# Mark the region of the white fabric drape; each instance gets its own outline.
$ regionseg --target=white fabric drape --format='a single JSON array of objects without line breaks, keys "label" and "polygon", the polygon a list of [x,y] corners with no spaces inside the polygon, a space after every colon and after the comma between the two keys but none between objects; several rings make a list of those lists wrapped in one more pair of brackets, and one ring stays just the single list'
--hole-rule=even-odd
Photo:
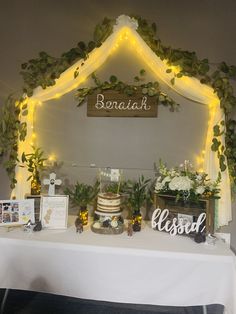
[{"label": "white fabric drape", "polygon": [[[147,65],[157,76],[157,78],[161,80],[181,95],[193,101],[208,105],[211,112],[211,118],[209,122],[208,131],[205,150],[206,150],[205,159],[205,170],[211,179],[215,179],[219,171],[219,164],[215,153],[211,151],[212,131],[214,124],[225,118],[220,108],[218,97],[214,94],[213,89],[200,83],[196,78],[184,77],[175,80],[175,83],[172,87],[171,80],[174,73],[166,73],[168,67],[165,61],[163,61],[154,53],[137,32],[137,21],[127,16],[122,15],[118,18],[112,34],[107,39],[100,47],[95,49],[90,53],[89,58],[85,61],[83,66],[80,65],[84,60],[80,60],[63,73],[57,81],[55,86],[49,87],[44,90],[40,87],[36,88],[33,95],[29,100],[29,106],[33,106],[38,102],[42,102],[59,97],[78,87],[82,82],[105,62],[114,49],[117,49],[121,40],[128,40],[129,44],[133,45],[136,51]],[[231,196],[229,175],[228,170],[222,173],[221,190],[221,198],[219,202],[218,226],[226,225],[232,219],[231,214]],[[29,184],[26,183],[27,174],[24,168],[16,168],[16,177],[18,181],[16,187],[12,193],[17,198],[23,198],[25,193],[29,193]],[[30,117],[27,117],[28,135],[23,148],[20,143],[20,154],[23,150],[22,149],[30,146],[31,131],[32,121]],[[77,68],[79,68],[79,75],[75,80],[74,73]],[[224,144],[224,135],[222,135],[221,140]],[[172,72],[176,72],[175,67]]]}]

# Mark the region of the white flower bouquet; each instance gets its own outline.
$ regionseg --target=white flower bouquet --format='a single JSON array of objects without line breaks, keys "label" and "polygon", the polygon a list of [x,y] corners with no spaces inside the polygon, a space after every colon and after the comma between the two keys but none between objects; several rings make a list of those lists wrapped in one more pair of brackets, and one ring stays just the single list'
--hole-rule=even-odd
[{"label": "white flower bouquet", "polygon": [[187,201],[198,201],[198,199],[215,197],[219,198],[219,185],[221,177],[219,172],[218,178],[214,181],[209,179],[207,174],[203,172],[198,172],[193,170],[193,167],[189,161],[185,159],[184,163],[177,167],[169,169],[160,161],[159,171],[159,175],[157,178],[155,186],[155,191],[157,194],[176,195],[176,201],[180,200]]}]

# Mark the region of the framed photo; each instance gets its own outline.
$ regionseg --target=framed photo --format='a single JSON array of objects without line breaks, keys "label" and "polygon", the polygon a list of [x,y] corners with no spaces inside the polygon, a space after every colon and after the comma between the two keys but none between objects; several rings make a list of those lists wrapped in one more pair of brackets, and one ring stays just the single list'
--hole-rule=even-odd
[{"label": "framed photo", "polygon": [[25,224],[30,220],[31,220],[33,224],[35,222],[34,209],[34,199],[31,199],[27,200],[1,200],[0,203],[0,226],[8,226],[6,225],[12,226],[16,225]]},{"label": "framed photo", "polygon": [[191,225],[194,221],[194,216],[180,213],[178,213],[178,222],[179,224],[186,225],[188,222]]},{"label": "framed photo", "polygon": [[66,195],[57,195],[53,196],[41,196],[40,210],[42,226],[45,228],[52,229],[66,229],[67,227],[68,213],[68,207],[69,197]]},{"label": "framed photo", "polygon": [[26,196],[25,194],[25,199],[34,199],[34,211],[35,219],[35,223],[39,222],[40,218],[40,207],[41,195],[31,195],[27,194]]}]

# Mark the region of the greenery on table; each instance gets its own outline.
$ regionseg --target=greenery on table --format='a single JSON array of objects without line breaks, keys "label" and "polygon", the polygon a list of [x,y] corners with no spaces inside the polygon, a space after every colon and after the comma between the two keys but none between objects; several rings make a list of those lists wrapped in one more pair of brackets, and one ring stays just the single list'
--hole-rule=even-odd
[{"label": "greenery on table", "polygon": [[89,203],[90,205],[97,195],[98,191],[98,188],[99,184],[97,183],[93,186],[82,183],[76,182],[76,184],[71,188],[67,187],[64,192],[67,195],[69,195],[71,201],[74,206],[85,207],[86,207]]},{"label": "greenery on table", "polygon": [[142,206],[144,206],[146,200],[147,202],[150,194],[148,192],[148,187],[150,180],[151,179],[145,179],[143,175],[141,175],[138,180],[129,181],[128,184],[126,192],[128,193],[128,205],[133,213],[135,214],[140,213],[140,210]]},{"label": "greenery on table", "polygon": [[23,163],[19,166],[24,167],[26,167],[28,171],[30,174],[28,178],[27,177],[27,181],[36,179],[34,180],[39,180],[41,173],[45,168],[44,162],[48,159],[44,157],[44,152],[41,148],[37,148],[34,146],[32,146],[33,152],[31,153],[25,154],[23,151],[21,158],[21,162]]},{"label": "greenery on table", "polygon": [[[170,66],[180,66],[179,73],[173,73],[172,84],[174,84],[175,80],[183,76],[197,77],[201,83],[206,84],[212,87],[220,100],[220,105],[224,112],[225,116],[225,123],[222,121],[214,127],[214,136],[211,149],[217,153],[221,171],[226,171],[226,158],[227,160],[230,174],[233,183],[236,184],[236,122],[233,116],[236,104],[236,99],[231,81],[236,79],[236,66],[232,65],[228,65],[224,62],[220,63],[217,67],[211,65],[207,59],[198,59],[196,53],[163,45],[161,41],[157,36],[157,28],[155,23],[149,24],[146,20],[139,16],[130,15],[138,21],[138,32],[148,45],[162,60],[166,59]],[[62,73],[78,60],[86,60],[93,49],[100,46],[112,32],[115,20],[104,18],[103,22],[95,27],[93,40],[87,43],[79,42],[75,47],[64,53],[59,57],[55,57],[51,56],[45,52],[40,52],[38,58],[32,59],[22,65],[22,69],[21,73],[24,81],[23,91],[29,96],[32,95],[34,88],[40,86],[45,89],[49,86],[53,86]],[[3,113],[0,122],[0,152],[1,160],[7,159],[4,164],[11,181],[11,187],[13,188],[16,182],[15,177],[15,167],[17,163],[17,144],[18,140],[24,140],[26,135],[26,124],[20,122],[20,114],[27,114],[26,108],[22,109],[19,102],[15,104],[14,98],[10,96],[3,107]],[[120,88],[120,82],[115,77],[111,77],[108,83]],[[220,140],[221,134],[225,134],[225,146]],[[81,91],[80,97],[83,98],[87,91]],[[132,93],[130,86],[127,86],[126,92]],[[75,78],[79,73],[80,69],[76,69]],[[166,71],[172,73],[171,67]]]}]

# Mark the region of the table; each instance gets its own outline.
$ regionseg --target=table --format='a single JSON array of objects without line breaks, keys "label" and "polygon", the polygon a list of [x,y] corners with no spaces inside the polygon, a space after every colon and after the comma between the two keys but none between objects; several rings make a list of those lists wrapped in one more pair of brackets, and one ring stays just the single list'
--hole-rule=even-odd
[{"label": "table", "polygon": [[19,228],[9,232],[4,228],[0,228],[0,288],[29,290],[52,293],[80,298],[116,302],[176,306],[188,306],[217,303],[225,305],[228,314],[236,314],[236,257],[222,240],[218,240],[215,246],[204,244],[196,244],[191,238],[180,236],[173,237],[166,233],[152,230],[149,223],[145,223],[143,230],[131,237],[124,233],[120,235],[102,235],[93,233],[88,226],[82,234],[76,234],[74,226],[70,226],[67,230],[46,230],[36,233],[25,233]]}]

